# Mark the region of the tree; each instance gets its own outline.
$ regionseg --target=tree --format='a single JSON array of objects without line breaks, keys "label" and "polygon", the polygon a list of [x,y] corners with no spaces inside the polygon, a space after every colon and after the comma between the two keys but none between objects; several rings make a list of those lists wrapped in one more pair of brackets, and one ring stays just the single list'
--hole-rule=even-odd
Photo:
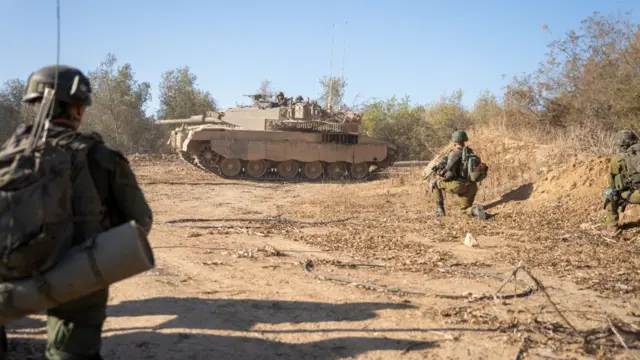
[{"label": "tree", "polygon": [[158,114],[158,119],[173,119],[188,118],[194,115],[203,113],[209,110],[216,110],[216,102],[208,91],[199,90],[196,86],[197,75],[192,74],[189,67],[185,66],[177,69],[166,71],[162,76],[160,87],[160,107]]},{"label": "tree", "polygon": [[330,104],[334,111],[341,107],[346,107],[343,100],[345,91],[347,84],[346,80],[342,78],[335,77],[329,78],[331,77],[323,76],[319,81],[321,88],[321,93],[320,97],[319,102],[323,107],[328,108]]},{"label": "tree", "polygon": [[267,98],[271,98],[273,95],[274,91],[271,85],[272,81],[265,79],[263,80],[262,80],[261,84],[258,90],[257,89],[258,93],[263,95]]},{"label": "tree", "polygon": [[471,111],[470,116],[473,121],[474,125],[485,124],[499,119],[503,119],[505,114],[495,95],[485,89],[477,98]]},{"label": "tree", "polygon": [[395,144],[398,148],[398,156],[400,160],[417,159],[424,159],[430,157],[430,150],[428,146],[427,132],[424,120],[425,108],[421,106],[412,106],[408,97],[399,100],[394,97],[388,100],[381,100],[365,106],[362,119],[362,124],[366,135],[380,138]]},{"label": "tree", "polygon": [[472,122],[468,112],[462,104],[463,92],[460,88],[448,96],[443,94],[440,100],[427,105],[425,108],[425,117],[426,121],[434,131],[442,136],[447,137],[455,130],[464,129],[470,126]]},{"label": "tree", "polygon": [[20,123],[30,123],[35,116],[35,108],[23,104],[21,100],[27,84],[22,80],[18,79],[12,79],[5,82],[0,90],[0,141],[3,142],[7,140]]},{"label": "tree", "polygon": [[520,123],[532,123],[553,130],[570,127],[596,127],[607,130],[613,130],[622,126],[640,126],[637,121],[640,116],[640,73],[637,69],[640,65],[640,27],[627,19],[601,15],[596,12],[582,21],[579,29],[569,31],[564,38],[552,41],[548,45],[547,58],[534,73],[515,78],[507,88],[505,94],[505,112]]},{"label": "tree", "polygon": [[135,80],[132,68],[128,63],[118,66],[116,55],[109,53],[96,69],[88,73],[93,89],[92,95],[93,101],[86,114],[84,122],[87,128],[100,132],[107,143],[125,152],[144,152],[153,151],[156,146],[155,141],[158,136],[158,132],[146,115],[144,109],[151,99],[150,86],[148,82],[139,82]]}]

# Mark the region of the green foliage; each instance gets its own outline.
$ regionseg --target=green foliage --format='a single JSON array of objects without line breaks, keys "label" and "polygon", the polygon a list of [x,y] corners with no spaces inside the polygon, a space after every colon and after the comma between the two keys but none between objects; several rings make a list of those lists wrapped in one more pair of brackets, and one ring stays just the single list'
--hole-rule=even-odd
[{"label": "green foliage", "polygon": [[453,131],[460,129],[466,129],[472,122],[470,113],[462,106],[461,102],[463,93],[459,89],[450,96],[443,96],[440,101],[425,105],[412,105],[408,96],[399,100],[394,97],[388,100],[377,101],[365,107],[362,120],[363,129],[365,134],[383,139],[391,142],[397,146],[399,151],[399,160],[422,160],[429,159],[438,152],[439,148],[448,142]]},{"label": "green foliage", "polygon": [[413,106],[408,97],[399,100],[394,97],[388,100],[377,101],[365,107],[362,122],[365,134],[383,139],[391,142],[398,147],[398,155],[400,159],[424,158],[425,154],[429,153],[426,124],[424,120],[425,108],[421,106]]},{"label": "green foliage", "polygon": [[139,83],[135,78],[131,65],[127,63],[118,66],[116,55],[109,53],[96,69],[88,72],[93,88],[92,98],[94,103],[88,109],[83,121],[83,127],[88,130],[92,130],[100,132],[107,143],[126,152],[145,152],[152,151],[159,135],[144,111],[145,106],[151,99],[150,86],[148,82]]},{"label": "green foliage", "polygon": [[333,77],[323,76],[319,81],[321,88],[321,94],[318,102],[322,107],[328,108],[330,104],[334,110],[341,108],[343,109],[347,107],[344,103],[344,99],[345,89],[347,85],[346,80],[339,77]]},{"label": "green foliage", "polygon": [[158,114],[158,119],[175,119],[188,118],[194,115],[202,114],[206,111],[211,110],[216,110],[216,102],[208,91],[199,90],[196,86],[197,77],[193,74],[188,66],[176,69],[167,71],[162,76],[162,80],[159,89],[160,108]]},{"label": "green foliage", "polygon": [[458,90],[449,96],[443,95],[439,101],[426,105],[426,121],[432,131],[439,137],[443,136],[447,137],[456,130],[466,128],[471,124],[471,120],[469,114],[462,104],[463,90]]},{"label": "green foliage", "polygon": [[476,100],[473,108],[469,115],[471,117],[470,121],[476,125],[483,125],[499,119],[504,119],[504,112],[502,107],[498,101],[497,97],[486,89],[485,91],[481,92]]}]

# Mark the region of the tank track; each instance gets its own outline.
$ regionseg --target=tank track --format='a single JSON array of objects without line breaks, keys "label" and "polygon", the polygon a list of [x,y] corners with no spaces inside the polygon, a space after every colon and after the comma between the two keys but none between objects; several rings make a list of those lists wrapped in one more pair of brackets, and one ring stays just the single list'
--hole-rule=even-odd
[{"label": "tank track", "polygon": [[181,160],[201,170],[229,180],[241,180],[257,182],[309,182],[313,183],[320,182],[339,182],[343,181],[354,182],[363,182],[376,177],[385,169],[393,165],[397,159],[397,153],[394,149],[389,149],[389,155],[385,160],[378,162],[372,162],[369,167],[376,166],[373,170],[369,171],[367,175],[361,179],[354,179],[351,175],[348,165],[346,173],[341,178],[335,179],[331,179],[328,175],[326,169],[326,165],[323,169],[322,175],[315,179],[308,178],[304,174],[304,163],[298,162],[299,166],[299,172],[293,177],[283,177],[278,174],[277,166],[280,162],[273,162],[262,177],[254,177],[247,174],[244,161],[243,168],[239,174],[235,176],[230,176],[223,173],[218,164],[225,158],[216,153],[212,156],[205,157],[200,154],[194,154],[180,150],[178,154]]}]

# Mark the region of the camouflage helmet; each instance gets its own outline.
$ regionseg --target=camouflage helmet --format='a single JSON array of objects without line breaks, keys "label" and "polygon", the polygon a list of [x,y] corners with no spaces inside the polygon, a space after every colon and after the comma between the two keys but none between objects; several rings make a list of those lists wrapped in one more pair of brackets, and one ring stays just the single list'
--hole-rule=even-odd
[{"label": "camouflage helmet", "polygon": [[638,139],[635,133],[629,130],[621,130],[615,135],[614,142],[616,146],[622,148],[626,148],[637,143]]},{"label": "camouflage helmet", "polygon": [[284,97],[284,93],[281,91],[277,93],[277,97]]},{"label": "camouflage helmet", "polygon": [[466,142],[468,141],[468,137],[466,132],[462,130],[458,130],[453,133],[451,138],[451,142],[459,143]]}]

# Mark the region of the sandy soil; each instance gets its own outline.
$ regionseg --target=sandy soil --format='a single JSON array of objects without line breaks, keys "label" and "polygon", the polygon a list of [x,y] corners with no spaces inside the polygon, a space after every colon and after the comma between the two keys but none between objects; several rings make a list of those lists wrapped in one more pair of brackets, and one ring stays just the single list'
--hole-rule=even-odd
[{"label": "sandy soil", "polygon": [[[636,346],[640,307],[637,297],[640,281],[637,233],[632,232],[620,239],[604,239],[596,233],[603,212],[576,214],[575,207],[597,209],[599,197],[589,203],[569,204],[551,196],[549,186],[537,190],[529,183],[497,196],[483,188],[477,200],[488,205],[494,218],[486,222],[458,216],[454,197],[447,197],[448,217],[439,221],[416,171],[403,167],[389,177],[359,184],[292,184],[225,181],[176,161],[142,158],[131,161],[154,211],[155,221],[150,238],[156,256],[157,268],[112,286],[102,352],[106,359],[511,359],[516,357],[538,359],[627,358],[639,350],[625,350],[609,325],[607,315],[627,347]],[[46,333],[42,315],[36,315],[9,326],[13,359],[40,358]],[[562,318],[534,281],[522,270],[501,291],[497,291],[520,261],[540,282],[566,319]],[[468,232],[478,240],[479,247],[464,246],[463,241]],[[358,281],[402,290],[394,292],[354,283]],[[491,299],[492,294],[519,294],[517,298]],[[326,278],[346,279],[344,283]]]}]

